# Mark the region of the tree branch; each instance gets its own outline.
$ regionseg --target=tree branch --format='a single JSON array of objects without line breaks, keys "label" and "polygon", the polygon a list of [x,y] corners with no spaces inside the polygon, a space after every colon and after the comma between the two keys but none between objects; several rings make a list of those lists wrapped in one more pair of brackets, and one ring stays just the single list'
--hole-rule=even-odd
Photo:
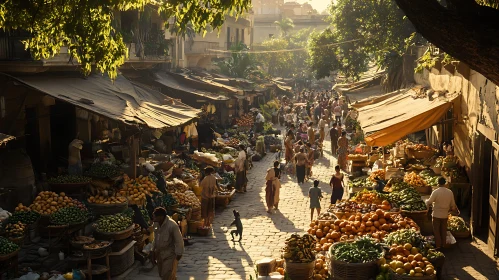
[{"label": "tree branch", "polygon": [[[450,55],[469,65],[473,69],[479,72],[492,81],[499,85],[499,26],[489,23],[491,18],[499,18],[499,10],[481,6],[470,16],[464,15],[457,10],[451,10],[443,6],[436,0],[395,0],[397,4],[404,12],[419,33],[432,43],[443,50]],[[470,2],[466,0],[453,0],[450,2],[463,2]],[[483,17],[483,8],[486,8],[487,17]]]}]

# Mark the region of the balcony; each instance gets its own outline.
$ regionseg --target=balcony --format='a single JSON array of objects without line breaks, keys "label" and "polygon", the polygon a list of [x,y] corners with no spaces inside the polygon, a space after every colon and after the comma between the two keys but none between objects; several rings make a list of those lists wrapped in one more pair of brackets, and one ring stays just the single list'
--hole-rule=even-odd
[{"label": "balcony", "polygon": [[191,44],[191,42],[187,41],[186,40],[185,45],[184,51],[186,55],[215,55],[219,52],[210,51],[213,50],[221,50],[221,49],[218,42],[195,41]]}]

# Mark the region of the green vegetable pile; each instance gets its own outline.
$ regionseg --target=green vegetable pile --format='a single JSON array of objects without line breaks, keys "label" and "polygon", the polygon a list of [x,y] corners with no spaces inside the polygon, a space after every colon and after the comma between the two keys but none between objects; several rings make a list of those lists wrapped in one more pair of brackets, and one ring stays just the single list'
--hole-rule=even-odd
[{"label": "green vegetable pile", "polygon": [[408,243],[413,245],[418,246],[424,243],[425,241],[424,237],[418,232],[416,230],[412,229],[403,229],[390,233],[386,236],[384,240],[386,244],[391,245],[395,244],[399,245],[403,245]]},{"label": "green vegetable pile", "polygon": [[100,217],[96,223],[96,227],[97,231],[106,233],[119,232],[125,230],[131,226],[133,222],[131,217],[129,215],[122,213],[118,213],[120,214],[110,215]]},{"label": "green vegetable pile", "polygon": [[425,257],[429,259],[430,261],[433,260],[444,257],[444,254],[441,252],[434,249],[430,249],[425,253]]},{"label": "green vegetable pile", "polygon": [[86,176],[98,178],[112,178],[117,177],[121,175],[121,171],[120,170],[117,166],[103,163],[93,163],[90,168],[85,174]]},{"label": "green vegetable pile", "polygon": [[162,199],[161,204],[163,207],[167,207],[175,205],[179,204],[178,203],[178,201],[169,193],[162,195]]},{"label": "green vegetable pile", "polygon": [[143,217],[147,224],[148,223],[149,225],[150,219],[149,214],[147,210],[148,209],[143,208],[145,209],[140,209],[140,211]]},{"label": "green vegetable pile", "polygon": [[11,253],[19,249],[19,246],[11,241],[4,237],[0,237],[0,255],[6,255]]},{"label": "green vegetable pile", "polygon": [[419,173],[419,175],[426,181],[429,186],[437,186],[438,184],[438,179],[440,176],[433,175],[431,171],[427,170],[425,170]]},{"label": "green vegetable pile", "polygon": [[346,262],[351,263],[363,263],[375,261],[379,259],[383,256],[383,250],[381,244],[376,242],[377,241],[373,239],[368,237],[363,237],[353,242],[344,242],[336,244],[331,247],[330,251],[331,255],[337,260]]},{"label": "green vegetable pile", "polygon": [[58,210],[51,215],[50,219],[53,224],[60,225],[72,225],[82,223],[86,221],[89,217],[87,211],[85,211],[78,207],[74,206],[70,207],[68,207],[62,208]]},{"label": "green vegetable pile", "polygon": [[411,211],[422,211],[427,210],[426,203],[422,200],[421,196],[416,189],[410,187],[400,191],[392,191],[389,195],[389,201],[398,205],[402,210]]},{"label": "green vegetable pile", "polygon": [[369,180],[369,177],[365,176],[357,178],[356,178],[348,182],[350,188],[355,187],[359,188],[360,187],[370,187],[373,185],[372,181]]},{"label": "green vegetable pile", "polygon": [[40,216],[40,214],[35,211],[15,211],[9,218],[9,223],[15,223],[20,222],[24,224],[32,224],[37,221]]},{"label": "green vegetable pile", "polygon": [[455,216],[451,216],[448,218],[447,227],[448,231],[455,232],[464,232],[469,231],[469,227],[467,226],[465,220],[460,217]]},{"label": "green vegetable pile", "polygon": [[407,189],[412,189],[414,188],[407,183],[399,180],[392,180],[394,181],[390,182],[392,192],[396,192],[401,191]]},{"label": "green vegetable pile", "polygon": [[225,172],[220,175],[223,179],[221,184],[224,185],[231,186],[235,185],[236,179],[234,174],[233,173]]},{"label": "green vegetable pile", "polygon": [[59,176],[49,179],[49,183],[60,184],[67,184],[82,183],[86,183],[91,182],[92,178],[86,176],[72,175],[59,175]]}]

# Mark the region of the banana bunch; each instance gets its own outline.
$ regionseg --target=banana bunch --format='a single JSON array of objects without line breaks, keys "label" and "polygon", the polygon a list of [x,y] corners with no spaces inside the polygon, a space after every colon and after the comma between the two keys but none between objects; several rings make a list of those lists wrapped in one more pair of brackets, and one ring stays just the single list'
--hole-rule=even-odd
[{"label": "banana bunch", "polygon": [[287,238],[285,243],[286,245],[283,250],[282,257],[292,262],[304,263],[313,261],[315,258],[315,254],[314,254],[317,241],[316,237],[309,234],[305,234],[301,236],[297,234],[294,234]]}]

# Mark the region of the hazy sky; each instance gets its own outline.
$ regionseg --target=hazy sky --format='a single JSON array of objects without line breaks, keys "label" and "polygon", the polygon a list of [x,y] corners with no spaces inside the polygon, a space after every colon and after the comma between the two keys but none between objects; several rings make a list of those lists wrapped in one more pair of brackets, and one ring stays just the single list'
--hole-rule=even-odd
[{"label": "hazy sky", "polygon": [[305,3],[307,2],[312,5],[312,7],[318,11],[319,13],[326,9],[327,7],[331,2],[331,0],[290,0],[285,0],[285,2],[292,2]]}]

